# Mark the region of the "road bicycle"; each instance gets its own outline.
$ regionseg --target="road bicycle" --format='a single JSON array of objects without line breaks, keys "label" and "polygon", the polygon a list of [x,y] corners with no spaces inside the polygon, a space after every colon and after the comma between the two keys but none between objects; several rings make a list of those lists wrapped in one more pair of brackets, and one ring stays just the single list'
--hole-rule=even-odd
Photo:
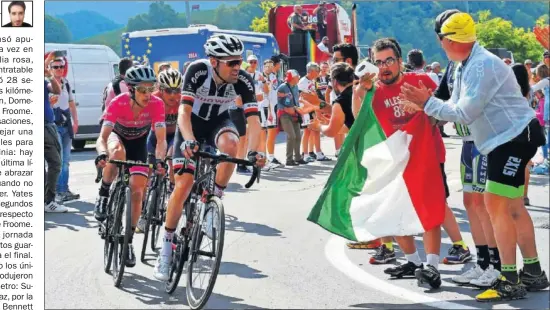
[{"label": "road bicycle", "polygon": [[166,205],[168,198],[169,179],[168,172],[163,175],[154,174],[151,183],[152,184],[147,193],[147,198],[145,201],[146,205],[144,207],[146,211],[146,222],[143,233],[144,235],[143,244],[141,252],[141,261],[145,263],[145,255],[149,235],[149,231],[151,231],[151,241],[150,245],[153,252],[156,251],[161,228],[166,219]]},{"label": "road bicycle", "polygon": [[[134,161],[108,160],[108,162],[117,166],[118,173],[115,181],[111,187],[110,190],[106,213],[107,216],[104,222],[100,224],[100,234],[104,242],[104,271],[108,274],[113,266],[112,273],[115,287],[120,287],[125,269],[125,260],[128,255],[129,247],[129,241],[132,234],[132,218],[131,191],[129,185],[130,174],[129,169],[132,167],[147,167],[152,170],[153,165]],[[95,182],[99,183],[102,178],[103,168],[98,168]]]},{"label": "road bicycle", "polygon": [[[178,223],[173,239],[172,263],[165,289],[167,293],[172,294],[176,289],[184,269],[184,265],[187,264],[187,280],[186,293],[189,306],[193,309],[199,309],[205,306],[212,292],[219,270],[223,251],[225,228],[225,216],[224,209],[221,199],[214,195],[216,173],[218,163],[231,163],[253,167],[253,172],[251,178],[245,187],[250,188],[255,182],[260,180],[260,170],[252,161],[234,158],[222,153],[216,155],[216,149],[205,144],[201,144],[200,150],[195,153],[196,163],[196,169],[194,173],[194,183],[189,196],[184,205],[184,211]],[[194,282],[194,276],[201,271],[206,271],[210,276],[206,288],[198,290]],[[201,257],[210,258],[211,266],[202,270],[195,270]],[[205,239],[213,242],[210,250],[205,250],[200,246]],[[177,173],[181,175],[183,171],[180,169]]]}]

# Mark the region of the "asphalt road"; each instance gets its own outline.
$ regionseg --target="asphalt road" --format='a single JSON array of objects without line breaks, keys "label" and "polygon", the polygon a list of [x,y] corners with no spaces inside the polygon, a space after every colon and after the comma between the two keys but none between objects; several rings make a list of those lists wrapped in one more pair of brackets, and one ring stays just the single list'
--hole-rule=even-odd
[{"label": "asphalt road", "polygon": [[[493,304],[476,303],[473,298],[479,291],[453,285],[449,278],[461,271],[462,266],[441,266],[443,285],[441,289],[433,291],[417,286],[415,280],[388,280],[382,271],[384,267],[368,265],[369,251],[347,249],[343,241],[306,220],[335,162],[281,169],[263,175],[261,182],[249,190],[243,189],[248,177],[235,175],[228,188],[224,201],[226,216],[226,231],[224,253],[219,276],[207,308],[227,309],[246,308],[341,308],[356,309],[383,308],[400,309],[423,308],[461,309],[468,308],[549,308],[549,291],[530,294],[526,300]],[[171,297],[164,293],[164,285],[152,277],[155,254],[150,252],[148,264],[137,263],[136,267],[127,270],[120,289],[114,288],[111,276],[103,272],[103,243],[97,234],[97,224],[93,216],[93,205],[98,187],[95,183],[94,152],[90,149],[83,152],[72,152],[70,188],[81,195],[81,201],[67,203],[69,214],[45,214],[45,266],[46,274],[45,299],[46,309],[176,309],[187,308],[184,281]],[[447,147],[447,171],[452,194],[449,201],[461,226],[464,239],[473,247],[465,211],[462,207],[459,174],[460,139],[445,139]],[[549,209],[548,177],[533,177],[530,188],[531,207],[528,207],[536,225],[548,225]],[[536,232],[540,258],[544,269],[549,272],[549,229],[536,228]],[[323,148],[326,155],[334,154],[333,140],[323,139]],[[284,159],[284,144],[278,143],[276,153],[278,159]],[[134,242],[138,256],[142,243],[142,235],[137,235]],[[452,244],[444,233],[442,256]],[[423,258],[422,242],[417,242]]]}]

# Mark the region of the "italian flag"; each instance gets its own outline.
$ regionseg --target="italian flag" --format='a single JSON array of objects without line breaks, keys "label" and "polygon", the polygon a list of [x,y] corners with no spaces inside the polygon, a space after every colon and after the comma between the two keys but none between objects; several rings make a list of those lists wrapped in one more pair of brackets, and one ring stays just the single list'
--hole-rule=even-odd
[{"label": "italian flag", "polygon": [[443,222],[445,211],[445,195],[440,165],[436,155],[433,130],[428,117],[423,113],[419,113],[399,130],[389,136],[382,128],[372,107],[373,89],[366,97],[360,112],[343,145],[337,163],[308,219],[333,233],[354,241],[369,241],[380,237],[413,235],[430,230]]}]

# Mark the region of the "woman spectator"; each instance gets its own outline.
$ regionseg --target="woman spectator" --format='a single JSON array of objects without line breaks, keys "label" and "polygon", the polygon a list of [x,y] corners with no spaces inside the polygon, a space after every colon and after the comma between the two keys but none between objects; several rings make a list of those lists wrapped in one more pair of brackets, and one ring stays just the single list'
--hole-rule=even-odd
[{"label": "woman spectator", "polygon": [[[530,84],[529,72],[523,64],[517,63],[512,66],[512,69],[516,77],[518,83],[520,87],[522,94],[528,101],[530,105],[533,101],[534,96]],[[525,172],[524,195],[524,203],[527,207],[530,203],[528,196],[528,187],[530,179],[530,170],[533,165],[532,159],[530,160],[526,167]]]},{"label": "woman spectator", "polygon": [[543,95],[539,100],[536,112],[540,123],[545,127],[547,141],[546,145],[542,145],[542,149],[544,160],[543,166],[546,166],[546,173],[548,172],[549,158],[550,160],[549,154],[550,142],[549,131],[550,123],[548,115],[550,114],[549,108],[550,94],[550,69],[545,64],[541,64],[536,67],[536,73],[535,78],[536,84],[532,86],[533,92],[542,91]]}]

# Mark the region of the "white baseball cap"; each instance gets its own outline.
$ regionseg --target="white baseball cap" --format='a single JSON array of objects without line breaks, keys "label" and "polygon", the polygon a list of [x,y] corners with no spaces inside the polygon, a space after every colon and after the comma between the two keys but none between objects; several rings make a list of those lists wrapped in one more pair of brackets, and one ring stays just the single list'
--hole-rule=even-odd
[{"label": "white baseball cap", "polygon": [[433,62],[431,65],[432,68],[437,67],[439,66],[440,68],[440,63],[436,62]]},{"label": "white baseball cap", "polygon": [[248,62],[252,60],[258,61],[258,58],[254,55],[249,55],[247,59],[247,63]]}]

